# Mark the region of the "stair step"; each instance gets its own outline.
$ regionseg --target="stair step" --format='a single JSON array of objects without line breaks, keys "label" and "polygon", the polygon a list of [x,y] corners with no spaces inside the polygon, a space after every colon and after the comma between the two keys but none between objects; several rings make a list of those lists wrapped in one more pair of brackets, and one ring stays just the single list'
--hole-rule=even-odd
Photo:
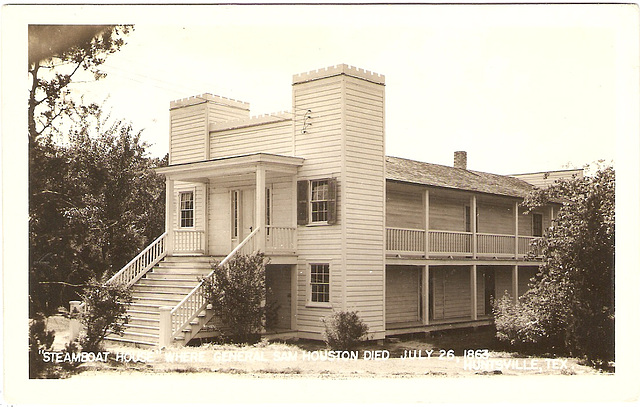
[{"label": "stair step", "polygon": [[134,285],[133,290],[135,292],[161,292],[180,293],[184,292],[188,293],[198,284],[186,285],[173,285],[169,284],[163,285],[157,285],[151,284],[142,283]]},{"label": "stair step", "polygon": [[129,339],[115,335],[112,335],[105,337],[105,340],[109,340],[110,341],[127,343],[132,344],[151,346],[153,347],[157,346],[157,342],[146,341]]},{"label": "stair step", "polygon": [[193,284],[192,288],[199,283],[199,279],[195,278],[185,278],[181,276],[176,275],[175,278],[160,278],[151,276],[147,278],[140,280],[141,284],[152,286],[162,286],[167,285],[171,286],[176,285],[189,285]]},{"label": "stair step", "polygon": [[145,298],[163,298],[178,299],[180,300],[186,296],[193,288],[185,292],[157,291],[140,290],[132,292],[132,299]]},{"label": "stair step", "polygon": [[135,316],[129,315],[129,324],[133,325],[144,326],[155,327],[159,327],[159,319],[150,318],[146,318],[138,316]]},{"label": "stair step", "polygon": [[145,333],[129,331],[125,331],[123,336],[119,338],[128,339],[134,341],[143,341],[149,343],[154,343],[152,342],[158,343],[159,339],[159,334]]},{"label": "stair step", "polygon": [[149,296],[139,297],[134,295],[133,297],[134,301],[131,305],[141,305],[164,306],[168,306],[177,305],[185,296],[178,296],[174,298],[166,297],[147,297]]},{"label": "stair step", "polygon": [[158,332],[159,330],[159,326],[149,326],[139,325],[129,324],[125,324],[125,335],[131,333],[146,333],[153,334]]}]

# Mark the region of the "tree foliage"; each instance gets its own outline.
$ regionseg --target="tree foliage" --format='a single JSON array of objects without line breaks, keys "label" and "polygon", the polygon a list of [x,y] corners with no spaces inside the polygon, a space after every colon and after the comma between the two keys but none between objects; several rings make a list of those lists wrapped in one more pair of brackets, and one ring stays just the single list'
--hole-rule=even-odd
[{"label": "tree foliage", "polygon": [[132,298],[130,290],[122,286],[115,284],[108,284],[104,280],[100,281],[92,279],[86,285],[81,295],[85,306],[85,310],[81,315],[81,320],[85,327],[85,331],[81,337],[79,342],[84,352],[98,352],[102,351],[102,343],[108,333],[112,333],[121,335],[124,330],[124,326],[128,321],[127,308],[131,302]]},{"label": "tree foliage", "polygon": [[356,311],[339,311],[334,313],[327,319],[323,319],[325,327],[324,335],[326,344],[333,350],[354,350],[356,346],[366,339],[368,331],[368,327],[359,316]]},{"label": "tree foliage", "polygon": [[556,218],[540,243],[544,261],[531,289],[520,298],[520,304],[509,309],[505,306],[496,306],[496,324],[516,325],[516,331],[498,330],[508,339],[516,342],[543,343],[561,347],[578,357],[584,357],[596,363],[605,363],[614,359],[614,265],[615,243],[615,173],[612,167],[600,168],[593,176],[559,181],[548,188],[534,191],[524,202],[531,209],[544,205],[554,200],[564,202]]},{"label": "tree foliage", "polygon": [[255,341],[259,336],[260,331],[265,327],[266,309],[265,270],[266,263],[264,253],[257,253],[253,255],[237,255],[224,265],[214,264],[212,276],[203,279],[203,284],[208,302],[213,305],[214,313],[219,314],[222,324],[216,327],[221,333],[225,339],[235,343],[247,343]]},{"label": "tree foliage", "polygon": [[29,139],[31,143],[41,137],[51,137],[51,135],[65,130],[58,127],[66,120],[80,121],[83,112],[96,111],[99,107],[95,104],[84,105],[73,98],[69,87],[74,77],[81,73],[90,73],[95,80],[101,79],[107,75],[98,68],[105,62],[106,57],[118,51],[124,44],[124,38],[133,28],[132,26],[34,25],[30,25],[28,30],[29,44],[29,68],[30,84],[28,104],[28,117]]},{"label": "tree foliage", "polygon": [[154,173],[152,168],[162,165],[167,161],[148,157],[146,151],[147,146],[140,139],[140,132],[134,132],[131,125],[118,121],[104,129],[100,126],[92,128],[88,117],[82,127],[71,132],[69,144],[64,146],[48,141],[38,141],[32,150],[29,179],[30,195],[29,205],[30,269],[30,304],[32,313],[39,311],[50,314],[76,296],[73,287],[80,286],[92,278],[110,277],[164,230],[164,178]]}]

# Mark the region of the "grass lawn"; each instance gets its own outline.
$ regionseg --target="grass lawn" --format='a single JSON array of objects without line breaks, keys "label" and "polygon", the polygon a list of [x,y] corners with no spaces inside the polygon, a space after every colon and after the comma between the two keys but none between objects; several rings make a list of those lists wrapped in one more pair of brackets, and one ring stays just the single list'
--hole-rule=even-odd
[{"label": "grass lawn", "polygon": [[[253,345],[221,345],[205,343],[199,346],[177,347],[160,350],[123,346],[110,342],[106,343],[106,349],[109,353],[109,362],[85,362],[78,369],[78,375],[123,374],[210,373],[274,377],[327,377],[331,378],[368,377],[474,376],[479,375],[590,375],[599,374],[595,369],[580,364],[578,360],[550,355],[521,355],[511,351],[496,339],[492,327],[435,333],[428,337],[415,335],[388,339],[383,342],[369,342],[350,352],[330,352],[322,342],[302,340],[291,342],[263,342]],[[53,317],[48,319],[48,327],[57,331],[54,349],[61,350],[69,339],[67,330],[68,322],[62,317]],[[474,357],[469,357],[468,350],[480,350]]]}]

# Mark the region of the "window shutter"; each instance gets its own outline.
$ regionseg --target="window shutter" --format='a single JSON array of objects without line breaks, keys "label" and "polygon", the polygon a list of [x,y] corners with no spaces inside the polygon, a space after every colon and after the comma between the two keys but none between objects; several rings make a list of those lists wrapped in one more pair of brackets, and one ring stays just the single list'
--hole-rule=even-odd
[{"label": "window shutter", "polygon": [[330,178],[328,181],[328,191],[329,195],[327,205],[327,212],[328,210],[327,219],[327,223],[331,225],[335,224],[337,221],[337,178]]},{"label": "window shutter", "polygon": [[303,180],[297,182],[297,202],[298,200],[297,209],[297,225],[306,225],[308,222],[308,213],[309,205],[308,201],[309,195],[308,193],[309,183],[307,180]]}]

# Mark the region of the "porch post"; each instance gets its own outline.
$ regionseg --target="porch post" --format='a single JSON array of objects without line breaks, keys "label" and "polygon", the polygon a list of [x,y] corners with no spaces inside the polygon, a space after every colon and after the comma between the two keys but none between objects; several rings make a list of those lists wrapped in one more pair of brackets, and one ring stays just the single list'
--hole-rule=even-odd
[{"label": "porch post", "polygon": [[422,325],[429,325],[429,265],[424,265],[422,271],[422,282],[423,280],[421,297],[423,313],[422,318]]},{"label": "porch post", "polygon": [[265,205],[266,171],[262,164],[257,164],[256,171],[256,206],[256,228],[260,228],[256,236],[256,243],[255,248],[264,252],[265,250],[265,238],[266,234],[265,225]]},{"label": "porch post", "polygon": [[477,320],[478,315],[477,308],[477,265],[473,264],[471,267],[470,275],[471,297],[471,308],[472,320]]},{"label": "porch post", "polygon": [[174,180],[167,176],[166,180],[165,213],[165,230],[167,234],[166,241],[166,255],[169,256],[173,254],[174,248],[173,219],[174,221],[174,206],[173,202],[174,190]]},{"label": "porch post", "polygon": [[209,181],[205,181],[207,182],[203,182],[203,195],[204,193],[203,202],[203,215],[204,223],[203,228],[204,232],[203,245],[204,245],[203,250],[203,255],[208,255],[209,230],[209,213],[208,209],[209,203]]},{"label": "porch post", "polygon": [[470,218],[472,237],[472,258],[477,258],[477,199],[475,193],[471,199],[471,220]]},{"label": "porch post", "polygon": [[425,235],[424,248],[425,252],[424,255],[425,259],[428,259],[430,250],[429,243],[429,190],[425,189],[423,197],[424,202],[425,222]]},{"label": "porch post", "polygon": [[515,265],[512,268],[512,291],[514,299],[514,303],[517,303],[519,295],[518,290],[518,267],[519,266]]},{"label": "porch post", "polygon": [[514,204],[514,236],[515,240],[514,245],[514,251],[515,257],[513,258],[517,258],[519,254],[519,229],[518,225],[519,211],[519,205],[517,201]]}]

